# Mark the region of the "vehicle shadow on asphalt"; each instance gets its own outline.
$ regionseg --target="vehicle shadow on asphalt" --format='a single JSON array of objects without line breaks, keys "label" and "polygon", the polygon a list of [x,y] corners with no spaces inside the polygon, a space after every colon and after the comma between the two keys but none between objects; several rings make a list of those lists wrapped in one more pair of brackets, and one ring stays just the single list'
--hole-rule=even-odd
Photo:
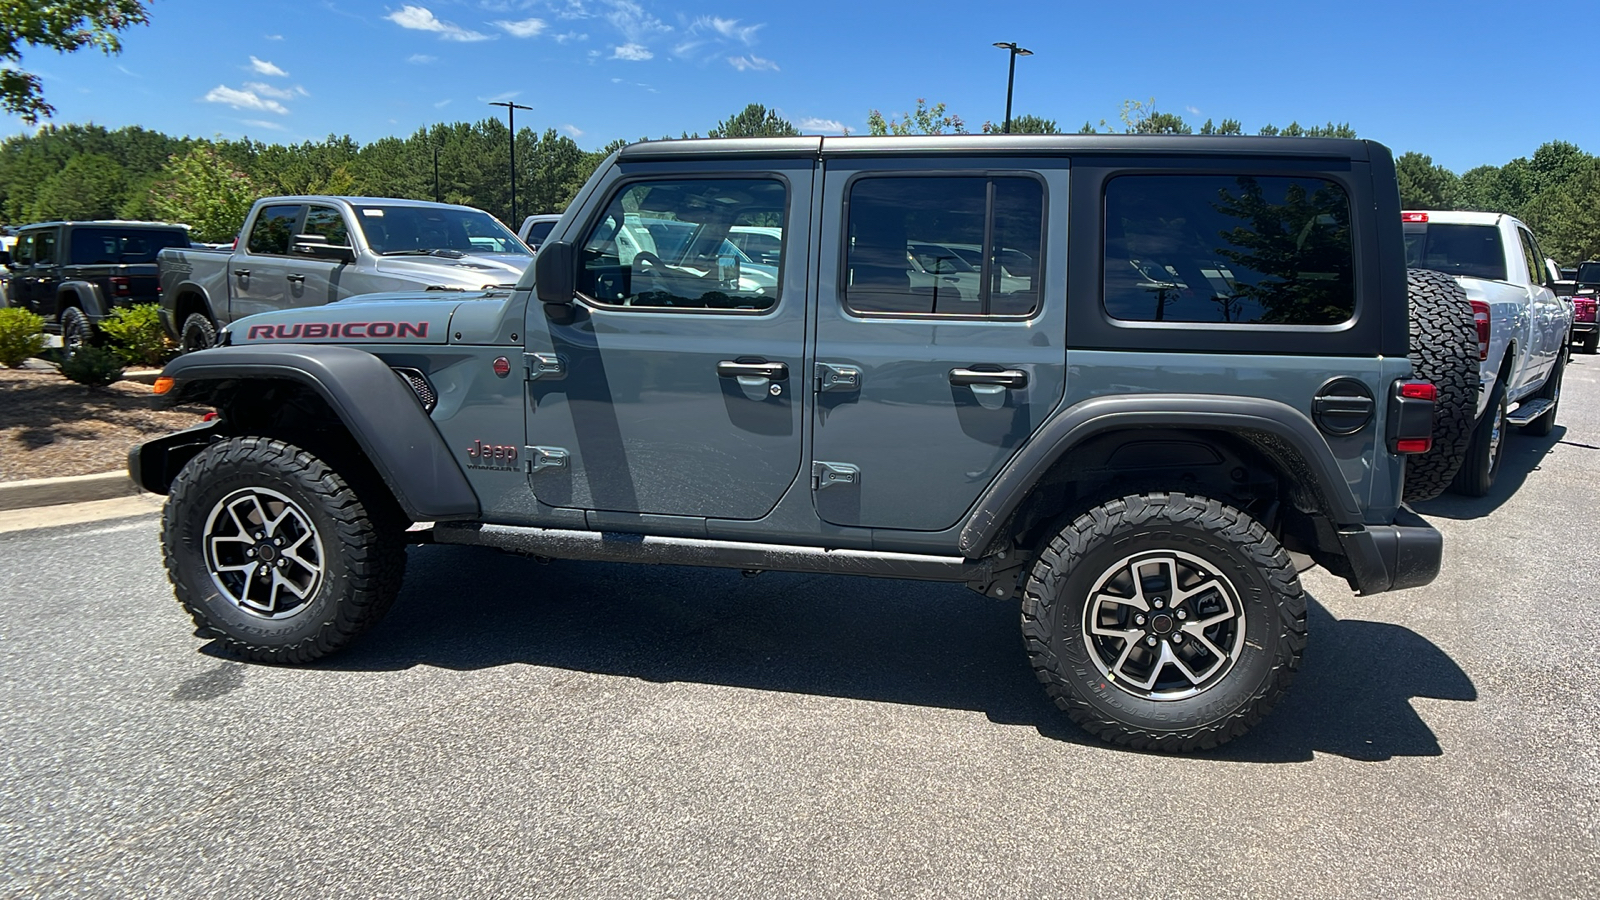
[{"label": "vehicle shadow on asphalt", "polygon": [[1567,428],[1558,424],[1547,437],[1536,437],[1513,430],[1507,437],[1499,472],[1489,493],[1483,497],[1468,497],[1449,491],[1432,500],[1412,504],[1412,508],[1423,516],[1463,520],[1479,518],[1490,514],[1515,495],[1532,473],[1539,471],[1544,460],[1559,443],[1591,451],[1599,449],[1585,444],[1577,444],[1566,440]]},{"label": "vehicle shadow on asphalt", "polygon": [[[469,671],[517,663],[660,682],[688,682],[981,712],[998,724],[1030,726],[1047,738],[1112,750],[1080,729],[1046,699],[1023,654],[1016,606],[982,598],[959,587],[868,579],[771,573],[750,579],[728,570],[565,562],[544,565],[473,547],[413,547],[405,589],[387,619],[349,650],[323,664],[335,670],[398,670],[422,665]],[[1207,757],[1252,762],[1299,762],[1321,751],[1364,761],[1441,754],[1439,742],[1408,702],[1415,697],[1473,701],[1477,692],[1461,668],[1433,643],[1402,626],[1336,618],[1313,599],[1309,607],[1310,651],[1289,696],[1254,732]]]}]

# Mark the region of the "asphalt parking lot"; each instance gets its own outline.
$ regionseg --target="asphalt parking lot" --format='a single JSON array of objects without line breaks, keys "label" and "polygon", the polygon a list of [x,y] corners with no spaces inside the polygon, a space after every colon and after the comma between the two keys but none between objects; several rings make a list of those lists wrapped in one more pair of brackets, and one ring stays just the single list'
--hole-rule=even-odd
[{"label": "asphalt parking lot", "polygon": [[527,561],[463,547],[412,548],[407,586],[391,616],[353,650],[313,669],[283,669],[233,662],[193,635],[161,572],[153,516],[0,534],[0,892],[8,896],[551,897],[1591,897],[1600,895],[1600,600],[1600,360],[1577,355],[1568,370],[1558,430],[1548,438],[1513,437],[1496,492],[1480,500],[1446,497],[1419,508],[1447,537],[1444,573],[1426,589],[1362,599],[1322,571],[1307,572],[1312,634],[1306,664],[1287,701],[1255,732],[1214,753],[1174,758],[1110,748],[1083,734],[1047,703],[1022,654],[1015,609],[950,586],[792,575]]}]

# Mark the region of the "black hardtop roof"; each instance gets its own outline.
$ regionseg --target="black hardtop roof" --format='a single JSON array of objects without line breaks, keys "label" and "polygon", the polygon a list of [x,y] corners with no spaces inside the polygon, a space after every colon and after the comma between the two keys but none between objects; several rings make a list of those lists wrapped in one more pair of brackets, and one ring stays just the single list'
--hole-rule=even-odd
[{"label": "black hardtop roof", "polygon": [[657,159],[752,157],[826,157],[881,154],[910,155],[971,154],[1020,156],[1177,154],[1181,155],[1333,158],[1363,161],[1371,158],[1375,142],[1360,139],[1194,135],[1027,135],[939,135],[860,137],[804,136],[792,137],[711,139],[676,139],[635,143],[618,151],[622,162]]},{"label": "black hardtop roof", "polygon": [[67,226],[72,227],[83,227],[88,226],[97,227],[171,229],[188,230],[188,226],[180,224],[149,221],[123,220],[61,220],[25,224],[14,227],[17,232],[38,228]]}]

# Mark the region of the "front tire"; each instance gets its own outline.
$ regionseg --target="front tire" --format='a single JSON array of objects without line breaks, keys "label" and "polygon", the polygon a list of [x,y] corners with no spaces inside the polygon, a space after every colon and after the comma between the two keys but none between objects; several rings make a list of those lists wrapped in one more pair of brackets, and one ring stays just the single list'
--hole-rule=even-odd
[{"label": "front tire", "polygon": [[188,463],[174,482],[163,515],[164,561],[178,600],[195,621],[199,634],[220,640],[234,654],[256,661],[286,664],[306,664],[345,647],[382,617],[397,595],[404,573],[405,551],[402,528],[372,511],[338,473],[313,454],[285,442],[259,437],[239,437],[213,444]]},{"label": "front tire", "polygon": [[1474,432],[1465,460],[1451,487],[1455,492],[1472,497],[1484,497],[1492,488],[1503,459],[1505,442],[1510,433],[1506,419],[1507,405],[1503,378],[1494,384],[1486,409]]},{"label": "front tire", "polygon": [[1081,515],[1060,531],[1034,563],[1024,590],[1022,621],[1025,645],[1036,674],[1057,706],[1087,731],[1109,742],[1141,749],[1182,752],[1215,747],[1247,732],[1284,695],[1300,662],[1306,639],[1306,600],[1292,562],[1277,540],[1247,514],[1210,498],[1174,493],[1150,493],[1109,501]]}]

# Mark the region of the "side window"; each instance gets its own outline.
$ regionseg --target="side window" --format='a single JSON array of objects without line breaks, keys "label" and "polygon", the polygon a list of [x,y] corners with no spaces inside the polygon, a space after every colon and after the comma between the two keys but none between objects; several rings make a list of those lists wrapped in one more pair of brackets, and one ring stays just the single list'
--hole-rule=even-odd
[{"label": "side window", "polygon": [[533,222],[529,229],[526,241],[530,246],[536,246],[543,243],[557,223],[552,221]]},{"label": "side window", "polygon": [[34,234],[26,234],[19,237],[13,248],[13,260],[18,265],[31,265],[33,261]]},{"label": "side window", "polygon": [[295,223],[302,209],[299,205],[267,206],[259,212],[247,241],[247,249],[252,253],[284,255],[288,253]]},{"label": "side window", "polygon": [[53,265],[57,263],[57,246],[56,233],[52,231],[45,231],[35,234],[34,263],[38,265]]},{"label": "side window", "polygon": [[782,254],[770,262],[756,261],[728,239],[731,229],[755,225],[784,232],[788,189],[777,179],[707,179],[638,182],[627,186],[616,195],[582,246],[578,290],[601,305],[629,308],[676,308],[753,311],[769,310],[778,302],[781,282]]},{"label": "side window", "polygon": [[312,206],[308,208],[304,224],[300,233],[325,236],[329,245],[347,247],[351,245],[347,226],[342,214],[339,210],[330,207]]},{"label": "side window", "polygon": [[862,178],[851,185],[848,201],[848,243],[843,301],[850,312],[864,314],[986,316],[1029,316],[1037,309],[1039,264],[1042,245],[1044,192],[1041,183],[1025,177],[960,177],[930,176]]},{"label": "side window", "polygon": [[1523,228],[1517,228],[1525,263],[1525,268],[1530,279],[1530,284],[1534,286],[1543,286],[1547,279],[1544,273],[1544,261],[1531,234]]},{"label": "side window", "polygon": [[1114,318],[1131,321],[1276,325],[1331,325],[1348,321],[1355,311],[1354,262],[1349,199],[1342,187],[1332,181],[1310,177],[1260,177],[1213,175],[1131,175],[1112,178],[1105,186],[1104,308]]}]

